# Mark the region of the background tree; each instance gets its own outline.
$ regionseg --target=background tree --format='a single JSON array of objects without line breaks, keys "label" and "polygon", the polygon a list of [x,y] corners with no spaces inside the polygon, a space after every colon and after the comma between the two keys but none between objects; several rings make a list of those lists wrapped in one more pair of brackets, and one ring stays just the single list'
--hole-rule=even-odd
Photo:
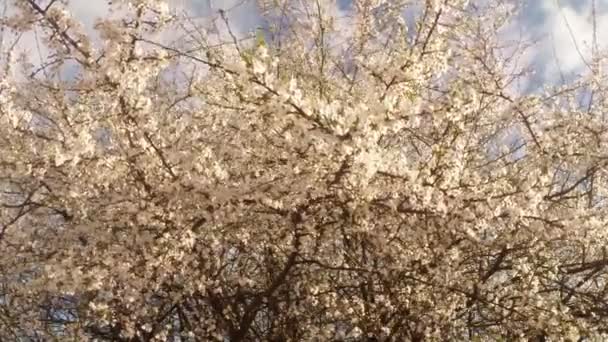
[{"label": "background tree", "polygon": [[[603,339],[608,315],[606,238],[606,163],[605,82],[599,51],[593,63],[594,73],[562,87],[547,87],[543,94],[521,95],[515,85],[528,71],[518,66],[527,42],[505,43],[500,37],[518,8],[508,1],[412,1],[354,0],[347,27],[331,10],[331,0],[259,0],[266,31],[243,40],[232,28],[226,11],[211,15],[212,29],[169,10],[165,3],[155,0],[112,1],[113,13],[97,22],[95,39],[71,16],[64,1],[15,0],[13,12],[1,24],[6,35],[36,32],[45,53],[40,63],[13,54],[10,42],[2,45],[4,68],[0,83],[0,280],[0,336],[1,340],[194,341],[393,341]],[[407,8],[418,12],[409,23],[402,15]],[[592,92],[592,104],[583,106],[579,99]]]}]

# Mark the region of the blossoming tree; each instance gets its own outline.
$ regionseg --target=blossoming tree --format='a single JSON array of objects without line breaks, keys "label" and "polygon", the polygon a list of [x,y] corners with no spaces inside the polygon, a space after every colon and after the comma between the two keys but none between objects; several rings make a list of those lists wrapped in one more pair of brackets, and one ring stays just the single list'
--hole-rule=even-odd
[{"label": "blossoming tree", "polygon": [[[605,338],[608,315],[608,281],[606,181],[608,126],[604,118],[606,85],[599,51],[589,66],[593,72],[566,85],[524,95],[515,85],[528,74],[521,59],[527,46],[524,41],[507,42],[503,38],[517,7],[508,1],[446,0],[353,0],[346,18],[337,15],[333,0],[259,0],[265,30],[250,39],[236,33],[228,12],[211,13],[205,24],[175,13],[161,0],[111,0],[112,13],[96,22],[94,36],[71,15],[64,0],[14,0],[2,22],[0,101],[0,339],[17,341],[68,340],[121,341],[326,341],[569,340]],[[19,56],[15,37],[36,33],[40,59]]]}]

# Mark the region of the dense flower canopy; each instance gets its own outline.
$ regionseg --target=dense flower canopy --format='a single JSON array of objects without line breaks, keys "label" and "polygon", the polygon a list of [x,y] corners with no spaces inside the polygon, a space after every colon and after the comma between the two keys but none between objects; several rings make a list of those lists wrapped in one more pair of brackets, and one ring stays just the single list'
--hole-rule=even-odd
[{"label": "dense flower canopy", "polygon": [[[346,19],[332,12],[331,0],[258,0],[265,28],[244,38],[234,30],[228,12],[219,11],[200,21],[175,12],[162,0],[111,0],[112,13],[96,22],[94,36],[70,13],[64,0],[12,0],[12,12],[1,21],[0,140],[0,340],[185,341],[316,341],[603,340],[608,329],[607,168],[606,82],[599,50],[589,65],[591,72],[566,85],[524,95],[515,84],[528,75],[524,57],[528,41],[501,39],[518,7],[511,1],[487,0],[354,0]],[[40,60],[17,54],[10,39],[34,31],[40,45]]]}]

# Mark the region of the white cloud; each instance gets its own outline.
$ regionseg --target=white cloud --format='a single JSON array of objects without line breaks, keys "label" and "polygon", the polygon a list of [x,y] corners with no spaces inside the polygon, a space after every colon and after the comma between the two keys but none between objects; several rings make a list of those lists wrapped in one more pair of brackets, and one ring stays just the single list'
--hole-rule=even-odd
[{"label": "white cloud", "polygon": [[[260,23],[260,17],[256,8],[254,0],[168,0],[170,7],[180,13],[190,16],[197,22],[202,22],[211,17],[215,18],[222,37],[227,37],[226,26],[219,18],[219,9],[224,10],[229,21],[231,29],[237,36],[241,36],[253,30]],[[111,13],[108,0],[70,0],[67,6],[73,18],[80,22],[86,33],[92,40],[94,45],[100,45],[99,37],[94,27],[98,19],[107,18]],[[19,41],[15,48],[15,56],[21,53],[27,56],[33,64],[39,64],[42,60],[46,60],[49,52],[42,43],[40,32],[29,31],[19,37]],[[5,32],[0,48],[0,52],[5,53],[7,48],[18,36]],[[165,41],[171,41],[178,38],[183,32],[173,31],[164,33],[161,39]],[[15,9],[10,3],[6,15],[10,16],[15,13]],[[0,66],[10,64],[11,61],[0,59]]]},{"label": "white cloud", "polygon": [[[542,14],[535,16],[522,16],[520,25],[528,28],[531,33],[528,35],[543,38],[533,52],[532,57],[534,65],[541,73],[537,79],[537,82],[561,83],[563,75],[566,81],[574,75],[589,73],[587,63],[591,63],[592,57],[593,31],[594,32],[592,13],[591,0],[562,1],[550,0],[544,0],[537,3],[537,12]],[[596,3],[596,18],[597,46],[599,51],[608,47],[602,37],[602,33],[608,31],[608,13],[604,10],[608,9],[608,0],[598,1]]]},{"label": "white cloud", "polygon": [[[574,72],[581,72],[586,66],[585,64],[591,62],[591,54],[593,38],[593,25],[589,14],[578,13],[573,9],[569,7],[558,7],[553,1],[553,6],[549,6],[548,11],[550,13],[545,26],[551,38],[546,45],[553,45],[550,54],[547,48],[541,56],[549,61],[552,60],[553,68],[547,68],[545,72],[545,77],[551,79],[557,70],[558,64],[562,71],[567,74]],[[601,17],[597,18],[598,32],[602,32],[604,28],[608,28],[607,23]],[[590,13],[590,10],[584,12]]]},{"label": "white cloud", "polygon": [[[523,14],[515,25],[515,29],[504,37],[510,39],[514,32],[524,32],[528,39],[542,37],[541,41],[526,58],[539,71],[539,75],[532,81],[537,83],[545,81],[560,83],[560,70],[567,76],[587,71],[582,55],[586,61],[591,61],[591,44],[593,36],[593,23],[591,17],[591,0],[536,0],[531,2],[522,1],[526,7]],[[220,19],[218,10],[225,10],[233,32],[240,36],[252,31],[255,27],[261,24],[261,19],[254,0],[170,0],[171,7],[194,18],[214,17],[222,37],[226,37],[226,27]],[[108,0],[73,0],[69,2],[69,7],[75,17],[81,22],[88,33],[96,37],[93,27],[96,19],[109,15]],[[337,44],[352,33],[354,23],[348,16],[348,7],[344,1],[322,1],[328,5],[327,14],[335,17],[341,37],[334,37]],[[608,31],[608,0],[596,0],[597,14],[596,18],[599,49],[608,47],[601,34]],[[37,46],[35,36],[31,34],[22,37],[19,50],[24,51],[37,61]],[[46,52],[42,50],[43,58]]]}]

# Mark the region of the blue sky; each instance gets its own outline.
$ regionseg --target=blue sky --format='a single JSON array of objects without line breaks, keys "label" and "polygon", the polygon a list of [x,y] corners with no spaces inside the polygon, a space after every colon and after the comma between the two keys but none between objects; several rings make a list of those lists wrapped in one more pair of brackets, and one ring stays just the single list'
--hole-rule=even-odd
[{"label": "blue sky", "polygon": [[[593,0],[522,0],[524,8],[513,27],[513,32],[521,32],[528,38],[542,38],[541,44],[534,48],[526,58],[534,67],[536,74],[525,87],[532,91],[537,85],[546,82],[561,83],[560,69],[567,79],[569,75],[585,72],[586,68],[583,59],[590,60],[593,31],[591,16],[591,5]],[[180,11],[184,11],[193,16],[203,16],[219,9],[230,9],[230,19],[234,30],[243,33],[254,29],[259,23],[259,15],[254,4],[255,0],[169,0],[172,6]],[[74,14],[91,30],[95,19],[107,13],[107,0],[70,0],[70,6]],[[602,32],[608,32],[608,0],[595,0],[596,6],[598,41],[600,47],[606,47],[605,41],[602,37]],[[333,13],[343,14],[350,9],[351,0],[335,0]],[[36,45],[32,39],[24,39],[24,46],[31,49]]]},{"label": "blue sky", "polygon": [[[531,37],[542,38],[541,43],[534,50],[531,57],[537,73],[537,81],[545,80],[554,83],[561,83],[560,68],[566,77],[573,74],[582,73],[586,71],[585,61],[591,62],[591,49],[593,38],[592,0],[528,0],[518,19],[518,23],[527,33]],[[606,48],[606,42],[601,33],[608,31],[608,0],[595,0],[598,45],[599,49]]]},{"label": "blue sky", "polygon": [[[589,61],[591,54],[591,44],[593,35],[592,12],[592,0],[522,0],[523,8],[513,28],[523,33],[529,38],[541,38],[541,43],[531,51],[527,58],[536,71],[536,75],[527,86],[527,90],[533,90],[537,85],[545,82],[556,83],[561,83],[560,69],[566,78],[575,74],[585,72],[586,67],[583,58]],[[202,14],[211,10],[222,8],[227,9],[244,0],[172,0],[175,4],[186,10]],[[243,32],[253,29],[258,23],[259,18],[251,1],[245,0],[245,5],[238,8],[232,13],[233,23]],[[598,46],[606,47],[601,33],[608,32],[608,0],[595,0],[597,30],[598,34]],[[352,0],[335,0],[335,13],[344,13],[349,10]]]}]

